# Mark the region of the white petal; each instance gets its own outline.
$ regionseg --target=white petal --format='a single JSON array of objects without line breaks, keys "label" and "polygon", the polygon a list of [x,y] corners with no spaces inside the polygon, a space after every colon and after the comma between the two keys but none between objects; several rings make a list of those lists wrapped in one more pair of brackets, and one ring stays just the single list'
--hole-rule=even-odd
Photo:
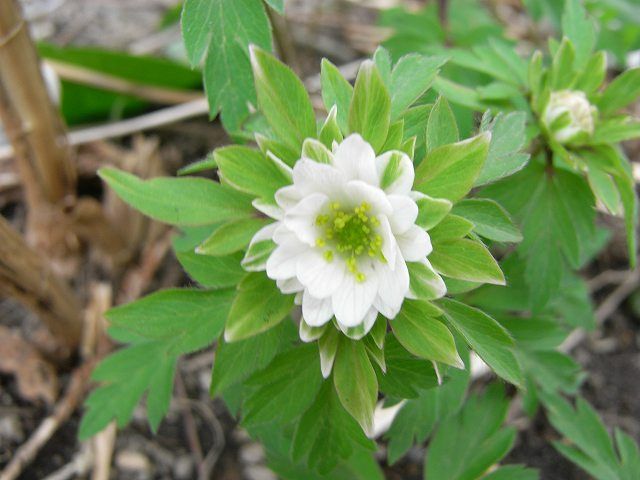
[{"label": "white petal", "polygon": [[393,213],[389,217],[391,228],[394,234],[401,234],[406,232],[415,222],[418,216],[418,207],[415,201],[410,198],[410,197],[402,195],[388,195],[387,199],[390,203],[393,209]]},{"label": "white petal", "polygon": [[379,232],[382,237],[382,253],[387,262],[387,264],[392,270],[395,266],[396,260],[396,253],[398,249],[396,241],[393,235],[389,221],[386,216],[382,215],[377,217],[380,222]]},{"label": "white petal", "polygon": [[365,274],[365,280],[361,282],[357,281],[355,275],[351,274],[346,274],[342,283],[332,296],[332,304],[334,313],[338,323],[345,327],[354,327],[362,323],[373,302],[377,293],[379,281],[378,277],[372,268],[364,268],[358,264],[359,269]]},{"label": "white petal", "polygon": [[277,203],[282,209],[286,210],[296,205],[303,197],[302,192],[294,185],[290,185],[281,188],[277,190],[275,194],[275,198]]},{"label": "white petal", "polygon": [[412,189],[415,177],[414,168],[410,158],[404,152],[390,151],[376,158],[376,169],[381,182],[385,171],[390,160],[395,156],[401,155],[397,167],[398,177],[388,186],[384,188],[385,192],[391,194],[390,193],[407,195]]},{"label": "white petal", "polygon": [[304,290],[304,287],[295,276],[291,278],[275,280],[278,287],[283,294],[290,294],[300,292]]},{"label": "white petal", "polygon": [[286,210],[285,214],[284,223],[288,229],[295,233],[299,240],[309,245],[314,246],[318,235],[316,223],[316,219],[319,213],[325,208],[329,201],[326,195],[318,193],[314,193],[307,196],[292,208]]},{"label": "white petal", "polygon": [[[286,244],[279,245],[270,255],[266,265],[266,269],[268,277],[275,280],[281,279],[283,280],[296,276],[296,267],[299,255],[305,251],[295,246],[295,244],[284,243]],[[300,244],[306,249],[304,245]]]},{"label": "white petal", "polygon": [[337,351],[338,342],[330,342],[328,343],[320,341],[319,344],[319,348],[321,368],[321,372],[324,378],[326,379],[330,376],[333,365]]},{"label": "white petal", "polygon": [[335,152],[334,161],[334,166],[344,173],[348,180],[361,180],[371,185],[378,185],[378,179],[375,162],[375,153],[372,147],[359,134],[352,134],[343,141],[338,147]]},{"label": "white petal", "polygon": [[408,231],[401,235],[396,235],[396,240],[399,246],[405,261],[419,261],[426,257],[432,251],[432,247],[429,235],[421,228],[414,225]]},{"label": "white petal", "polygon": [[330,298],[320,299],[313,297],[306,289],[303,294],[302,305],[302,311],[304,322],[313,327],[318,327],[327,323],[333,316],[332,304]]},{"label": "white petal", "polygon": [[386,194],[378,188],[370,185],[360,180],[354,180],[347,182],[345,188],[345,193],[353,207],[358,206],[365,202],[371,206],[371,214],[376,215],[380,214],[389,215],[391,214],[393,210],[391,204],[387,198]]},{"label": "white petal", "polygon": [[365,316],[362,323],[354,327],[346,327],[338,323],[339,328],[345,335],[351,339],[356,340],[361,340],[369,332],[376,320],[378,312],[374,307],[371,307]]},{"label": "white petal", "polygon": [[346,264],[339,256],[335,255],[332,261],[327,261],[319,250],[309,250],[299,257],[296,269],[296,274],[301,283],[307,288],[310,294],[317,298],[323,299],[331,296],[341,284],[347,274]]},{"label": "white petal", "polygon": [[296,294],[294,298],[294,304],[298,306],[300,306],[302,305],[303,293],[302,291],[297,293]]},{"label": "white petal", "polygon": [[374,308],[370,308],[365,317],[364,320],[365,335],[369,332],[375,323],[376,319],[377,319],[378,311]]},{"label": "white petal", "polygon": [[284,210],[278,206],[271,203],[266,202],[260,199],[254,199],[252,202],[253,207],[257,210],[271,218],[278,220],[282,220],[284,214]]},{"label": "white petal", "polygon": [[395,269],[391,269],[386,266],[379,266],[379,275],[380,281],[377,294],[374,305],[382,315],[389,319],[393,319],[398,313],[406,296],[409,291],[409,273],[406,265],[404,261],[400,256],[400,252],[398,252],[398,258]]},{"label": "white petal", "polygon": [[330,165],[320,163],[307,158],[303,158],[296,163],[293,172],[293,182],[297,189],[304,195],[308,195],[314,193],[324,193],[333,198],[341,190],[346,180],[344,173]]},{"label": "white petal", "polygon": [[277,228],[281,226],[281,222],[274,222],[262,228],[253,236],[248,248],[252,245],[259,242],[272,239]]}]

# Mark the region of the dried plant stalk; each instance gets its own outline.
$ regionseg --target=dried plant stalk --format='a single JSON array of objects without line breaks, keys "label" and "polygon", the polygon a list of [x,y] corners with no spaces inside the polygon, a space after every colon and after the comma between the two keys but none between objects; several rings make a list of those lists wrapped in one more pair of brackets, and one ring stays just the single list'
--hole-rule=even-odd
[{"label": "dried plant stalk", "polygon": [[36,251],[27,245],[23,238],[18,234],[4,218],[0,216],[0,295],[5,295],[16,299],[36,313],[47,326],[63,347],[67,348],[71,353],[79,343],[82,323],[81,308],[71,289],[58,277],[51,271],[46,260]]},{"label": "dried plant stalk", "polygon": [[50,99],[41,71],[39,58],[22,15],[18,0],[1,0],[0,5],[0,116],[13,147],[31,211],[44,203],[56,205],[72,204],[75,192],[76,174],[68,143],[64,124],[57,109]]}]

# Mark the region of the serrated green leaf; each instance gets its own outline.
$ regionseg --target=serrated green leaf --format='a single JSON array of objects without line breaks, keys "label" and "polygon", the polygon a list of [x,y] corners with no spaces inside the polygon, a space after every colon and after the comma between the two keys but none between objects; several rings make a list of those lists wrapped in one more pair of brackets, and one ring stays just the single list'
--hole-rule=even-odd
[{"label": "serrated green leaf", "polygon": [[251,46],[251,64],[253,71],[258,101],[261,110],[278,139],[296,151],[300,150],[305,139],[316,136],[316,127],[315,114],[307,92],[302,82],[293,71],[270,54],[258,47]]},{"label": "serrated green leaf", "polygon": [[142,180],[132,174],[112,168],[101,168],[98,174],[118,195],[121,199],[144,214],[156,220],[174,225],[203,225],[228,220],[250,217],[254,211],[251,205],[251,198],[230,188],[202,178],[175,178],[163,177],[146,180]]},{"label": "serrated green leaf", "polygon": [[270,279],[263,273],[250,273],[240,283],[227,320],[225,331],[225,341],[230,342],[242,340],[272,328],[283,320],[290,311],[293,305],[293,297],[289,295],[283,295],[277,287],[274,281]]},{"label": "serrated green leaf", "polygon": [[513,351],[514,342],[507,331],[491,317],[479,310],[454,300],[442,299],[440,303],[445,311],[445,319],[462,335],[473,350],[501,377],[517,386],[522,386],[524,382],[518,361]]},{"label": "serrated green leaf", "polygon": [[363,62],[358,73],[350,106],[348,120],[348,127],[350,132],[359,134],[378,152],[385,143],[390,123],[390,117],[391,101],[388,92],[374,63],[368,60]]},{"label": "serrated green leaf", "polygon": [[410,54],[402,57],[395,65],[391,74],[390,86],[389,90],[391,93],[391,120],[395,121],[428,90],[440,69],[446,60],[441,57],[427,57],[416,54]]},{"label": "serrated green leaf", "polygon": [[427,148],[429,151],[441,146],[454,143],[459,141],[459,133],[456,119],[445,97],[439,96],[430,113],[427,125],[426,138]]}]

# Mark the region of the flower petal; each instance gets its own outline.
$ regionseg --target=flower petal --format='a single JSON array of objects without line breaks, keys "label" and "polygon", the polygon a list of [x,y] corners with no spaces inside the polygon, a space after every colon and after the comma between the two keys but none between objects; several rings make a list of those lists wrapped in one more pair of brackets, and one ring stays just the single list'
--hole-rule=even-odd
[{"label": "flower petal", "polygon": [[388,195],[387,199],[390,203],[393,209],[393,213],[389,217],[391,228],[394,234],[403,234],[413,225],[414,225],[418,216],[418,207],[415,201],[410,198],[410,197],[402,195]]},{"label": "flower petal", "polygon": [[[409,156],[403,152],[395,151],[390,151],[376,158],[375,162],[380,184],[386,193],[407,195],[412,189],[415,177],[414,167]],[[388,185],[383,185],[384,180],[390,176],[392,182]]]},{"label": "flower petal", "polygon": [[324,333],[328,324],[326,324],[320,327],[314,327],[310,326],[302,319],[299,326],[299,337],[303,342],[308,343],[318,340]]},{"label": "flower petal", "polygon": [[346,274],[343,281],[339,287],[332,295],[332,303],[333,309],[337,322],[345,327],[354,327],[362,323],[366,314],[372,305],[378,290],[379,280],[377,275],[373,268],[369,268],[359,265],[360,270],[365,274],[365,281],[357,281],[355,275],[350,274]]},{"label": "flower petal", "polygon": [[277,190],[275,194],[275,198],[277,203],[281,208],[285,210],[294,206],[303,198],[302,192],[294,185],[288,185]]},{"label": "flower petal", "polygon": [[354,327],[346,327],[338,323],[340,330],[348,337],[353,340],[361,340],[370,330],[375,322],[377,318],[378,311],[373,307],[369,309],[369,310],[365,316],[362,323]]},{"label": "flower petal", "polygon": [[359,134],[352,134],[341,143],[339,145],[335,151],[334,160],[334,166],[342,172],[343,172],[348,180],[360,180],[372,185],[378,186],[378,177],[375,162],[375,153],[372,147]]},{"label": "flower petal", "polygon": [[296,274],[301,283],[308,289],[309,293],[315,297],[321,299],[329,297],[333,294],[343,281],[347,271],[345,262],[336,255],[331,261],[327,261],[319,250],[310,250],[299,257],[296,269]]},{"label": "flower petal", "polygon": [[305,290],[303,294],[302,305],[302,312],[304,321],[311,327],[318,327],[327,323],[333,316],[332,303],[330,298],[320,299],[313,297],[309,292],[309,290]]},{"label": "flower petal", "polygon": [[394,270],[385,265],[379,267],[379,276],[380,280],[377,295],[373,306],[383,315],[389,319],[394,319],[400,310],[405,297],[409,291],[409,273],[405,262],[401,257],[398,251],[398,259]]},{"label": "flower petal", "polygon": [[266,202],[260,199],[254,199],[252,202],[253,207],[260,212],[276,220],[282,220],[284,214],[284,210],[278,206],[271,203]]},{"label": "flower petal", "polygon": [[278,287],[283,294],[290,294],[300,292],[304,290],[304,287],[295,276],[291,278],[275,280]]},{"label": "flower petal", "polygon": [[426,257],[432,250],[431,242],[428,233],[421,228],[414,225],[408,231],[401,235],[396,235],[396,241],[397,241],[405,261],[419,261]]},{"label": "flower petal", "polygon": [[360,180],[353,180],[346,183],[344,192],[349,202],[353,207],[358,206],[365,202],[371,206],[371,210],[370,214],[377,215],[381,214],[390,215],[393,211],[391,204],[387,198],[386,194],[380,189],[370,185]]},{"label": "flower petal", "polygon": [[331,165],[320,163],[307,158],[303,158],[296,163],[293,172],[293,181],[296,188],[304,195],[308,195],[314,193],[323,193],[333,198],[341,191],[343,186],[346,181],[346,177],[343,172]]},{"label": "flower petal", "polygon": [[286,210],[285,214],[284,223],[289,230],[295,233],[299,240],[311,246],[315,246],[315,241],[318,236],[316,224],[316,218],[321,210],[325,208],[329,201],[326,195],[318,193],[314,193],[305,197],[293,207]]},{"label": "flower petal", "polygon": [[303,253],[308,247],[298,242],[298,244],[292,243],[285,243],[277,247],[271,254],[266,264],[266,269],[268,277],[275,280],[284,280],[296,276],[296,267],[299,255]]},{"label": "flower petal", "polygon": [[387,262],[389,268],[393,269],[396,262],[397,243],[393,235],[391,227],[388,218],[382,214],[381,216],[377,217],[380,223],[379,232],[382,237],[382,253]]}]

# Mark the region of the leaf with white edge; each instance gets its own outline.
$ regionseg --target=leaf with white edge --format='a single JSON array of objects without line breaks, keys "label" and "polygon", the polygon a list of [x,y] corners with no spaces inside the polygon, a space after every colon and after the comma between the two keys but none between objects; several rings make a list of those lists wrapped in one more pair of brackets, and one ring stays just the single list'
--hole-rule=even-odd
[{"label": "leaf with white edge", "polygon": [[189,61],[194,68],[205,58],[203,74],[211,115],[215,116],[221,109],[223,123],[228,131],[237,132],[249,114],[249,104],[255,104],[256,96],[252,79],[248,51],[249,44],[255,44],[267,50],[272,48],[270,24],[262,2],[254,0],[185,0],[181,20],[183,38]]},{"label": "leaf with white edge", "polygon": [[301,148],[303,141],[307,138],[316,136],[316,127],[315,114],[307,92],[302,82],[293,71],[270,54],[252,44],[251,49],[251,60],[259,106],[267,121],[280,141],[297,151]]},{"label": "leaf with white edge", "polygon": [[391,82],[389,90],[391,93],[391,121],[396,120],[428,90],[440,69],[447,59],[441,57],[428,57],[416,54],[411,54],[401,57],[394,67],[391,76]]},{"label": "leaf with white edge", "polygon": [[293,167],[300,157],[300,153],[299,150],[293,148],[286,144],[267,137],[259,133],[255,133],[255,140],[263,154],[271,161],[273,161],[272,155],[281,160],[288,166]]},{"label": "leaf with white edge", "polygon": [[467,281],[500,285],[505,285],[505,278],[498,264],[491,254],[483,244],[477,241],[469,239],[459,239],[447,241],[439,244],[429,256],[429,259],[436,271],[450,278]]},{"label": "leaf with white edge", "polygon": [[390,324],[396,338],[408,351],[417,356],[427,360],[440,362],[460,368],[464,368],[464,364],[458,354],[453,336],[447,327],[436,317],[440,316],[440,312],[427,302],[406,300],[399,314]]},{"label": "leaf with white edge", "polygon": [[588,15],[583,5],[582,0],[566,0],[564,11],[562,18],[562,28],[563,34],[571,40],[575,48],[575,64],[576,70],[582,69],[588,61],[592,53],[596,43],[597,37],[596,28],[594,22]]},{"label": "leaf with white edge", "polygon": [[451,210],[453,205],[452,202],[446,199],[435,198],[422,194],[418,194],[415,199],[419,212],[416,220],[416,224],[428,231],[432,229],[442,221]]},{"label": "leaf with white edge", "polygon": [[[371,450],[375,450],[375,444],[364,436],[362,430],[357,423],[344,408],[331,382],[323,382],[322,386],[312,405],[302,416],[296,427],[291,454],[294,460],[299,460],[306,457],[308,466],[312,469],[318,471],[323,477],[334,469],[338,463],[353,454],[354,448]],[[296,478],[310,478],[308,467],[301,476]],[[344,478],[355,478],[352,473]]]},{"label": "leaf with white edge", "polygon": [[392,71],[393,61],[389,52],[387,49],[381,46],[378,46],[375,51],[372,58],[378,69],[383,80],[388,89],[391,85]]},{"label": "leaf with white edge", "polygon": [[250,197],[233,189],[203,178],[173,178],[165,177],[143,180],[129,173],[111,168],[101,168],[98,174],[116,193],[124,201],[144,214],[156,220],[173,225],[204,225],[229,220],[250,217],[254,212]]},{"label": "leaf with white edge", "polygon": [[334,363],[334,373],[333,378],[336,391],[343,406],[360,425],[365,433],[369,438],[373,433],[373,415],[378,393],[378,386],[376,376],[362,342],[351,340],[342,336]]},{"label": "leaf with white edge", "polygon": [[513,350],[514,342],[508,332],[497,322],[482,311],[450,299],[442,299],[439,303],[445,311],[445,317],[455,330],[459,332],[469,345],[500,377],[517,386],[522,386],[524,382],[519,364]]},{"label": "leaf with white edge", "polygon": [[270,219],[258,218],[248,218],[229,222],[223,225],[219,228],[210,236],[201,243],[196,249],[197,254],[216,256],[225,256],[243,250],[249,243],[255,234],[266,225],[272,221]]},{"label": "leaf with white edge", "polygon": [[252,390],[247,396],[243,404],[243,418],[242,422],[246,427],[267,423],[278,422],[287,423],[303,413],[313,402],[322,383],[317,352],[313,344],[299,346],[280,354],[262,370],[256,373],[245,382],[246,387]]},{"label": "leaf with white edge", "polygon": [[337,120],[337,108],[335,105],[330,110],[324,123],[320,130],[319,139],[326,148],[332,148],[334,142],[341,143],[344,137]]},{"label": "leaf with white edge", "polygon": [[389,94],[375,65],[372,61],[366,60],[362,64],[358,73],[350,106],[348,120],[349,132],[358,133],[378,152],[385,143],[390,123],[390,114],[391,102]]},{"label": "leaf with white edge", "polygon": [[227,342],[239,341],[270,329],[282,321],[291,310],[293,303],[293,296],[282,294],[274,282],[263,273],[250,273],[240,283],[227,320],[224,337]]},{"label": "leaf with white edge", "polygon": [[404,135],[404,122],[402,119],[391,124],[389,128],[387,138],[384,145],[381,149],[382,152],[386,152],[392,150],[399,150],[402,146]]},{"label": "leaf with white edge", "polygon": [[446,286],[440,276],[436,273],[428,262],[409,262],[407,265],[409,271],[410,281],[410,291],[418,300],[434,300],[443,297],[446,293]]},{"label": "leaf with white edge", "polygon": [[606,115],[614,112],[634,102],[640,95],[640,68],[634,68],[624,72],[613,80],[604,91],[596,103],[601,115]]},{"label": "leaf with white edge", "polygon": [[518,242],[522,240],[522,235],[519,230],[513,223],[506,210],[493,200],[485,199],[464,199],[453,207],[453,213],[469,220],[474,224],[474,232],[485,238],[499,242]]},{"label": "leaf with white edge", "polygon": [[206,158],[192,163],[186,166],[181,168],[177,171],[177,175],[181,176],[190,175],[201,172],[215,169],[217,165],[213,156],[213,153],[209,153]]},{"label": "leaf with white edge", "polygon": [[329,377],[332,371],[340,339],[340,334],[336,328],[330,328],[325,331],[323,336],[319,339],[318,344],[321,366],[321,370],[322,374],[325,379]]},{"label": "leaf with white edge", "polygon": [[333,161],[333,155],[331,151],[322,143],[315,139],[309,138],[304,141],[302,148],[302,158],[307,158],[313,160],[317,162],[331,165]]},{"label": "leaf with white edge", "polygon": [[458,142],[459,140],[459,133],[456,119],[445,97],[439,96],[431,111],[427,125],[426,137],[427,147],[429,151],[441,146]]},{"label": "leaf with white edge", "polygon": [[321,65],[321,80],[322,96],[323,102],[327,111],[331,111],[335,106],[336,110],[336,119],[341,131],[346,134],[349,130],[348,125],[348,120],[349,110],[353,95],[354,87],[343,77],[338,68],[327,59],[323,59]]},{"label": "leaf with white edge", "polygon": [[615,182],[611,175],[599,168],[597,164],[591,163],[587,160],[588,167],[587,176],[591,189],[595,195],[613,216],[621,213],[621,202],[620,195]]},{"label": "leaf with white edge", "polygon": [[477,136],[457,143],[439,147],[429,152],[425,158],[419,165],[416,170],[415,190],[436,198],[443,198],[455,202],[465,196],[472,188],[486,160],[492,133],[485,132]]},{"label": "leaf with white edge", "polygon": [[254,235],[250,242],[245,255],[241,262],[241,267],[250,272],[262,271],[266,269],[266,264],[270,255],[276,247],[276,245],[272,238],[273,233],[277,227],[277,224],[273,224],[268,225]]},{"label": "leaf with white edge", "polygon": [[492,182],[515,173],[524,167],[529,159],[529,154],[521,152],[526,142],[526,114],[522,112],[511,112],[506,114],[501,112],[490,122],[483,122],[486,126],[483,130],[490,131],[492,135],[486,161],[475,184],[480,185]]},{"label": "leaf with white edge", "polygon": [[214,157],[218,166],[221,180],[239,190],[248,194],[275,202],[274,195],[276,191],[292,182],[291,173],[287,174],[283,171],[283,167],[277,164],[272,157],[266,156],[258,150],[238,145],[234,145],[217,149],[214,153]]}]

